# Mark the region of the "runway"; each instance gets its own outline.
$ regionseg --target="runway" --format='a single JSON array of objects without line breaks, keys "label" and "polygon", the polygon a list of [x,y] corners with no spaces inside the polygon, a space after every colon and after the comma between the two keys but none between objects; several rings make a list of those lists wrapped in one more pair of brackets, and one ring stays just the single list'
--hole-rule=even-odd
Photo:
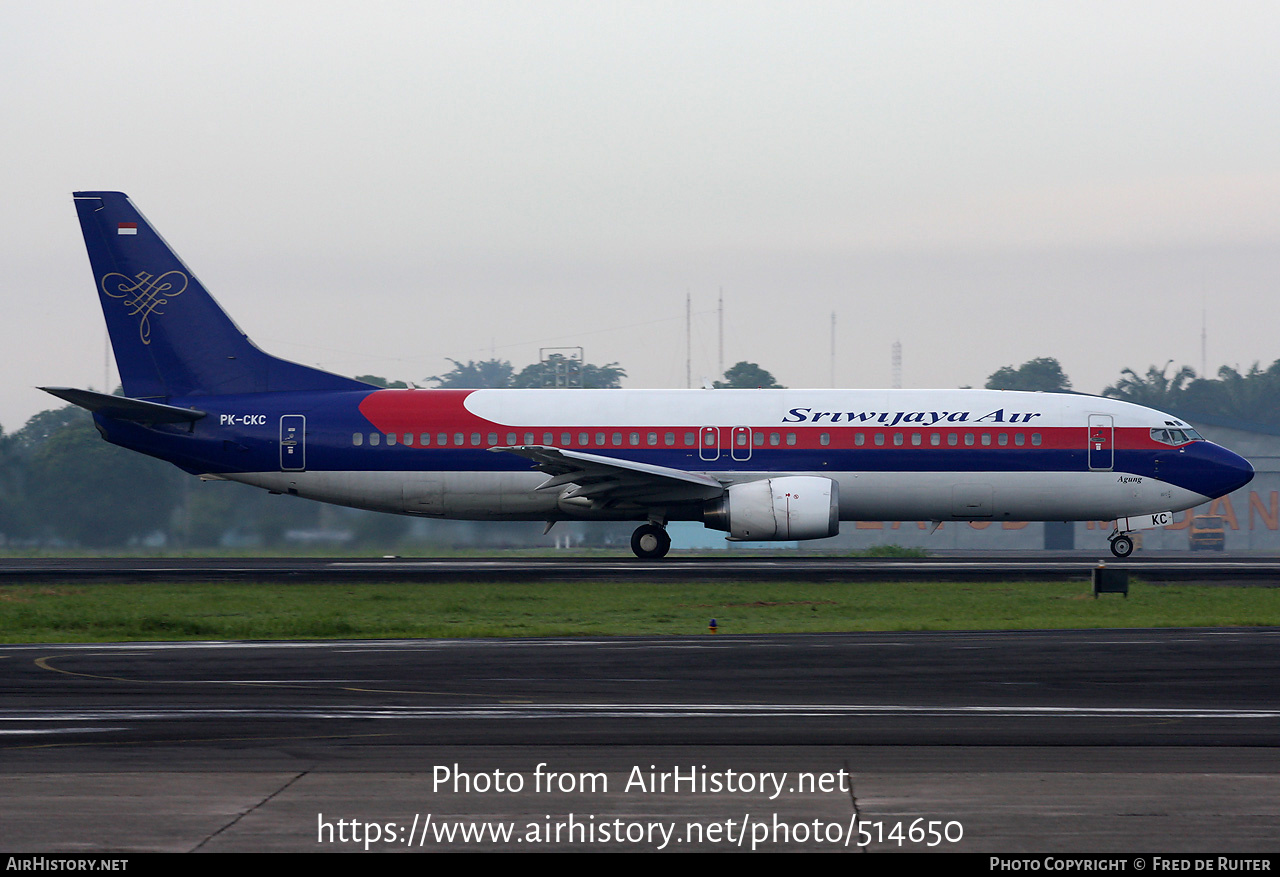
[{"label": "runway", "polygon": [[181,739],[197,732],[203,741],[245,737],[246,729],[287,725],[308,734],[343,735],[377,722],[381,732],[414,743],[508,745],[614,744],[820,745],[1268,745],[1280,739],[1280,632],[1276,631],[1070,631],[517,640],[454,640],[276,643],[187,643],[4,647],[7,682],[1,716],[9,744],[26,722],[43,736],[93,734],[99,745]]},{"label": "runway", "polygon": [[654,561],[619,555],[614,557],[312,558],[0,558],[0,584],[38,581],[115,582],[174,581],[336,582],[387,581],[444,582],[475,580],[532,582],[578,580],[643,581],[902,581],[907,580],[962,581],[1087,579],[1099,564],[1123,569],[1152,583],[1196,582],[1274,586],[1280,583],[1280,557],[1252,555],[1193,556],[1182,552],[1152,553],[1120,560],[1103,554],[1073,553],[1009,552],[931,556],[926,558],[882,558],[807,556],[723,557],[673,556]]},{"label": "runway", "polygon": [[[849,826],[863,820],[960,822],[964,837],[941,848],[972,851],[1274,851],[1280,798],[1280,629],[857,634],[659,638],[289,643],[194,643],[0,647],[4,694],[0,711],[0,780],[11,793],[0,802],[0,845],[9,850],[127,849],[282,850],[363,849],[363,844],[318,837],[323,815],[404,827],[414,815],[489,823],[584,818],[706,825],[762,819]],[[723,787],[730,776],[785,776],[779,793]],[[539,849],[643,849],[645,845],[567,837]],[[689,784],[652,792],[633,784],[639,776],[686,775]],[[540,769],[581,781],[571,790],[534,791]],[[518,848],[493,840],[432,842],[430,849]],[[522,779],[521,791],[477,790],[477,777]],[[770,839],[767,849],[819,849],[826,842]],[[874,850],[926,848],[880,839]],[[826,788],[799,784],[802,774],[829,780]],[[440,786],[441,772],[469,784]],[[598,774],[605,787],[586,788],[586,776]],[[723,849],[705,838],[687,849]],[[721,788],[696,788],[716,776]]]}]

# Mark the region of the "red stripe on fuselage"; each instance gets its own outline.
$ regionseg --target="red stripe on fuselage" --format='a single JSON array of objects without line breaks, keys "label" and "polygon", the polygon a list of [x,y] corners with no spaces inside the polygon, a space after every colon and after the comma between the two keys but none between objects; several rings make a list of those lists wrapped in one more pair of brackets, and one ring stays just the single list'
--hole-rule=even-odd
[{"label": "red stripe on fuselage", "polygon": [[368,395],[359,405],[360,412],[380,432],[401,432],[452,426],[473,428],[500,427],[500,425],[476,416],[465,408],[465,399],[476,390],[380,390]]},{"label": "red stripe on fuselage", "polygon": [[[587,449],[699,448],[703,429],[689,426],[638,426],[634,425],[556,426],[544,423],[518,425],[501,423],[476,416],[465,407],[465,400],[475,390],[381,390],[367,395],[358,408],[379,433],[483,432],[482,444],[491,444],[488,433],[495,433],[497,445],[528,444],[526,433],[534,433],[533,443]],[[753,435],[753,449],[880,450],[1084,450],[1088,445],[1088,429],[1084,426],[1054,427],[1018,426],[998,427],[971,427],[966,424],[950,424],[945,428],[870,427],[821,424],[748,426]],[[1154,441],[1147,428],[1119,427],[1114,430],[1113,448],[1128,450],[1170,450],[1172,446]],[[733,439],[733,430],[744,425],[721,425],[718,446],[727,452]],[[764,434],[764,444],[754,445],[754,434]],[[675,445],[666,444],[666,433],[675,433]],[[685,434],[695,435],[695,444],[685,444]],[[658,434],[656,445],[648,442],[648,433]],[[1032,444],[1032,434],[1041,436],[1040,444]],[[795,444],[786,443],[789,434],[795,434]],[[932,435],[940,435],[940,444],[932,444]],[[1025,443],[1017,445],[1015,435],[1022,435]],[[632,444],[631,434],[639,434],[639,442]],[[778,433],[779,444],[772,444],[771,437]],[[1007,436],[1006,444],[998,444],[1001,434]],[[826,445],[820,441],[824,433],[830,437]],[[863,444],[855,443],[858,434],[863,435]],[[621,436],[621,443],[614,444],[615,433]],[[547,443],[545,433],[552,433],[553,440]],[[883,436],[883,444],[876,444],[876,436]],[[956,444],[950,444],[949,436],[956,435]],[[563,442],[564,433],[570,435],[570,442]],[[919,435],[920,444],[913,444],[913,437]],[[989,436],[989,444],[982,444],[983,436]],[[606,436],[603,443],[597,440],[598,435]],[[895,443],[895,436],[901,436],[901,444]],[[972,444],[966,443],[966,436],[972,436]]]}]

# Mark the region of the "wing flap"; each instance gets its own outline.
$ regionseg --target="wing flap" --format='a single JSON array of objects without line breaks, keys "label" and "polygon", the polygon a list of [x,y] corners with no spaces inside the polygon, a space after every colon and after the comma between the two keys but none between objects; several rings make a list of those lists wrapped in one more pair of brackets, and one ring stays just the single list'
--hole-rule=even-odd
[{"label": "wing flap", "polygon": [[550,478],[536,489],[549,490],[569,485],[576,485],[565,493],[565,498],[581,497],[599,501],[624,500],[659,502],[692,502],[719,497],[724,492],[724,485],[713,477],[703,474],[611,457],[539,445],[492,447],[493,452],[511,453],[531,460],[536,468],[549,474]]}]

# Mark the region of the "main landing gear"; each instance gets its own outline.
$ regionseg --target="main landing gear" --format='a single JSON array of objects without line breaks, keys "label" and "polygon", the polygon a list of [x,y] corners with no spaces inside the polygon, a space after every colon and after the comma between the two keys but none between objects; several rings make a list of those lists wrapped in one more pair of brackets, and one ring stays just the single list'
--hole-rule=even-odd
[{"label": "main landing gear", "polygon": [[643,559],[656,559],[664,557],[669,551],[671,544],[671,539],[664,527],[657,524],[650,523],[638,527],[634,532],[631,538],[631,548],[637,557]]},{"label": "main landing gear", "polygon": [[1133,539],[1128,535],[1117,530],[1115,534],[1109,537],[1110,549],[1114,556],[1118,558],[1124,558],[1129,556],[1134,550],[1134,544]]}]

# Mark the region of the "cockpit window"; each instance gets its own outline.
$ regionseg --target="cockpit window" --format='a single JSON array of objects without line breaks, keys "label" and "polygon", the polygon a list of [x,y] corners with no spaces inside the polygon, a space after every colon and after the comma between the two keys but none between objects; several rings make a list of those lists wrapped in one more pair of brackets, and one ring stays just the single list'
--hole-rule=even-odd
[{"label": "cockpit window", "polygon": [[1158,442],[1174,446],[1182,445],[1194,440],[1200,440],[1201,436],[1194,430],[1189,428],[1179,428],[1167,427],[1165,428],[1153,428],[1150,432],[1152,439]]}]

